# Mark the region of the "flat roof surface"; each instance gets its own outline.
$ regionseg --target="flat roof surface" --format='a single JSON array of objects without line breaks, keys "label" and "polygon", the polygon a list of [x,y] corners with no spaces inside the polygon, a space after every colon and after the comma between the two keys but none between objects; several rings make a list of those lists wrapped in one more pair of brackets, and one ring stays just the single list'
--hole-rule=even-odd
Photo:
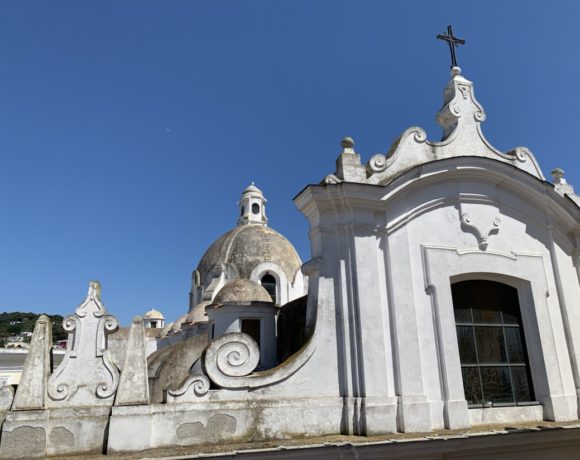
[{"label": "flat roof surface", "polygon": [[[536,449],[537,445],[549,442],[555,443],[563,449],[574,449],[573,457],[558,455],[551,457],[555,460],[574,458],[580,460],[580,421],[564,422],[537,421],[528,423],[481,425],[467,429],[449,430],[436,430],[425,433],[399,433],[376,436],[329,436],[261,442],[165,448],[126,454],[92,455],[57,457],[50,458],[64,460],[74,458],[88,460],[108,458],[129,460],[144,459],[167,459],[178,460],[207,458],[248,460],[252,459],[285,458],[347,458],[405,458],[407,454],[414,455],[410,450],[419,455],[417,448],[425,453],[430,452],[429,458],[437,458],[434,451],[439,450],[445,458],[461,458],[467,454],[466,449],[489,449],[489,458],[498,458],[497,453],[491,452],[500,444],[498,453],[520,447],[527,449]],[[404,452],[400,452],[405,444]]]}]

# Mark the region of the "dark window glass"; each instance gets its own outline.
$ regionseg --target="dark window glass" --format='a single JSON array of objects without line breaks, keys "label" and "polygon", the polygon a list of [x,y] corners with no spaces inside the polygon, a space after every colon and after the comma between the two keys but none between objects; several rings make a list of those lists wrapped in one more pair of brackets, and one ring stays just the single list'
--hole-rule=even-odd
[{"label": "dark window glass", "polygon": [[260,212],[260,208],[259,204],[255,203],[253,203],[251,208],[254,215],[255,214],[259,214]]},{"label": "dark window glass", "polygon": [[518,300],[517,290],[504,284],[488,281],[464,281],[452,285],[452,292],[465,396],[469,405],[486,405],[487,403],[512,404],[519,402],[533,401],[534,397]]},{"label": "dark window glass", "polygon": [[508,324],[521,325],[520,313],[519,304],[517,296],[517,291],[514,289],[510,289],[507,287],[509,289],[504,289],[502,303],[502,315],[504,324]]},{"label": "dark window glass", "polygon": [[507,361],[504,337],[502,327],[474,327],[477,346],[477,352],[479,360],[479,363],[492,364],[505,363]]},{"label": "dark window glass", "polygon": [[523,346],[521,338],[520,328],[511,327],[504,329],[505,333],[507,349],[508,357],[510,364],[525,364],[526,360],[524,354]]},{"label": "dark window glass", "polygon": [[260,319],[242,319],[241,330],[243,333],[247,334],[255,340],[260,348]]},{"label": "dark window glass", "polygon": [[528,373],[528,369],[523,366],[521,367],[511,367],[511,371],[514,393],[516,401],[529,401],[533,399],[531,389],[529,384],[530,380]]},{"label": "dark window glass", "polygon": [[261,285],[267,290],[270,295],[274,304],[277,304],[277,285],[276,280],[274,276],[270,274],[265,274],[261,279]]},{"label": "dark window glass", "polygon": [[464,323],[468,323],[468,324],[472,323],[471,310],[469,307],[460,307],[454,309],[455,319],[455,320],[457,324]]},{"label": "dark window glass", "polygon": [[240,215],[243,216],[245,211],[245,207],[243,206],[241,206],[241,210]]},{"label": "dark window glass", "polygon": [[458,326],[457,331],[459,346],[461,363],[466,364],[477,364],[477,357],[475,349],[475,344],[473,331],[473,327],[466,327]]},{"label": "dark window glass", "polygon": [[510,380],[509,367],[497,367],[481,367],[480,370],[482,385],[483,390],[484,388],[484,397],[485,401],[489,401],[495,403],[513,403],[514,401]]},{"label": "dark window glass", "polygon": [[479,372],[479,367],[462,367],[462,373],[464,385],[465,397],[469,405],[481,404],[482,402],[481,386]]}]

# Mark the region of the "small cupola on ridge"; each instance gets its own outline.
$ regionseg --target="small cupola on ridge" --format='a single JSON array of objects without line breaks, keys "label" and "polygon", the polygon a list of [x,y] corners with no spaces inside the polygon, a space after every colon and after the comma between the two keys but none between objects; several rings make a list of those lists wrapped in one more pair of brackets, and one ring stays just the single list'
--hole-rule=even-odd
[{"label": "small cupola on ridge", "polygon": [[261,190],[256,187],[253,181],[242,193],[239,203],[240,211],[240,216],[238,220],[238,226],[250,224],[257,224],[266,226],[268,220],[266,216],[265,209],[266,200]]}]

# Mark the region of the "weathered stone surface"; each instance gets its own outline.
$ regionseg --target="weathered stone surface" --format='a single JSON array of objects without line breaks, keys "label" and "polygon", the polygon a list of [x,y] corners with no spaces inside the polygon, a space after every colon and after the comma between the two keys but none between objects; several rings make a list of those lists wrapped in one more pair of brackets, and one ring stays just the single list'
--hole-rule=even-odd
[{"label": "weathered stone surface", "polygon": [[200,357],[208,342],[207,332],[200,335],[191,337],[186,340],[168,346],[157,351],[148,358],[148,370],[150,386],[150,394],[151,402],[159,403],[163,402],[164,391],[177,389],[181,387],[186,380],[190,377],[190,370],[193,365]]},{"label": "weathered stone surface", "polygon": [[51,376],[48,383],[49,407],[111,406],[113,402],[119,379],[119,373],[111,358],[107,345],[107,335],[117,330],[119,322],[112,316],[108,315],[100,299],[100,286],[98,282],[92,281],[89,286],[88,294],[84,302],[76,309],[75,314],[65,318],[64,323],[65,330],[69,331],[69,344],[64,360]]},{"label": "weathered stone surface", "polygon": [[47,381],[52,370],[51,367],[52,327],[49,318],[45,315],[41,315],[38,319],[35,326],[31,340],[29,351],[26,358],[22,374],[12,406],[12,410],[21,410],[42,409],[46,408]]},{"label": "weathered stone surface", "polygon": [[10,410],[14,397],[14,390],[12,386],[7,386],[0,383],[0,412]]},{"label": "weathered stone surface", "polygon": [[64,446],[62,447],[70,448],[74,446],[74,436],[72,432],[67,429],[63,427],[56,427],[51,430],[49,440],[51,445]]},{"label": "weathered stone surface", "polygon": [[216,414],[209,418],[205,426],[202,422],[184,423],[178,426],[176,433],[178,439],[183,440],[202,442],[215,442],[222,441],[235,432],[237,423],[236,419],[230,415],[220,414]]},{"label": "weathered stone surface", "polygon": [[71,408],[21,411],[9,411],[2,428],[2,436],[0,440],[0,458],[30,458],[57,455],[84,454],[100,454],[103,448],[110,409],[106,407]]},{"label": "weathered stone surface", "polygon": [[[191,308],[203,300],[212,300],[207,298],[213,281],[218,279],[222,271],[227,269],[228,265],[234,266],[237,277],[249,279],[254,269],[266,260],[277,266],[280,275],[284,275],[290,283],[294,280],[297,273],[301,277],[299,272],[301,261],[294,247],[284,236],[269,227],[256,224],[249,224],[236,227],[215,241],[206,252],[199,263],[198,269],[202,282],[206,288],[204,297],[199,299]],[[223,284],[217,284],[216,289],[212,290],[213,296],[217,293]],[[301,285],[301,291],[298,296],[303,295],[303,289]],[[226,276],[225,282],[233,278]]]},{"label": "weathered stone surface", "polygon": [[9,459],[10,458],[39,458],[44,457],[46,442],[45,429],[41,427],[22,426],[10,431],[4,431],[2,435],[0,453],[1,458]]},{"label": "weathered stone surface", "polygon": [[44,457],[46,452],[46,433],[48,429],[48,410],[29,410],[27,411],[12,411],[8,413],[2,426],[2,435],[0,439],[0,458],[33,458]]},{"label": "weathered stone surface", "polygon": [[115,404],[120,405],[149,404],[149,389],[147,369],[147,361],[145,353],[145,327],[142,317],[138,316],[133,319],[127,344],[125,360],[116,397]]},{"label": "weathered stone surface", "polygon": [[343,409],[342,398],[295,398],[291,400],[280,400],[246,399],[247,395],[241,395],[244,400],[230,401],[205,401],[193,403],[173,404],[154,404],[146,406],[113,406],[110,424],[107,453],[114,453],[174,446],[190,446],[207,444],[241,442],[286,438],[294,436],[315,436],[327,433],[336,433],[340,431],[340,420]]}]

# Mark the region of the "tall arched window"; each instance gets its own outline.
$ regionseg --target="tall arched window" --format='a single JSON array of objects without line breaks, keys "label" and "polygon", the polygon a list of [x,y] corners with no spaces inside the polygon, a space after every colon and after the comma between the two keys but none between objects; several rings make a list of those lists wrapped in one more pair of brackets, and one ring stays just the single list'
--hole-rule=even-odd
[{"label": "tall arched window", "polygon": [[467,402],[472,406],[511,405],[533,401],[534,397],[517,292],[515,288],[498,282],[479,280],[473,280],[452,284],[452,293],[464,389]]},{"label": "tall arched window", "polygon": [[277,284],[276,279],[273,275],[269,274],[265,274],[261,279],[261,285],[267,290],[271,297],[274,304],[277,304]]}]

